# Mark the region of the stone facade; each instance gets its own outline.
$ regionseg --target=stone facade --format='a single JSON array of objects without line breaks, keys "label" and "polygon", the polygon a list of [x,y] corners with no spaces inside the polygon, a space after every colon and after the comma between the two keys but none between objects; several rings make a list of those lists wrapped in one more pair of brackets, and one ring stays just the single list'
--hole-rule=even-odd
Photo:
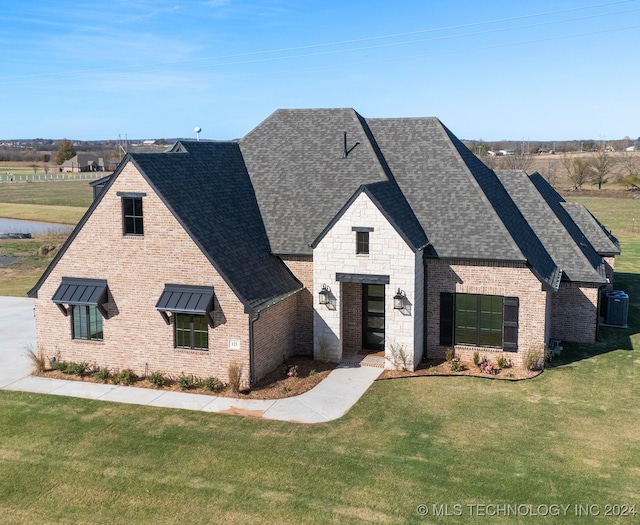
[{"label": "stone facade", "polygon": [[502,354],[514,364],[521,364],[524,356],[529,350],[542,350],[548,341],[547,292],[543,291],[540,282],[525,264],[517,263],[478,262],[438,259],[429,259],[425,261],[427,274],[427,358],[443,358],[447,348],[440,345],[440,296],[441,292],[480,294],[515,297],[519,297],[518,336],[518,352],[504,352],[499,349],[460,345],[455,345],[455,354],[464,360],[472,360],[474,352],[478,351],[481,357],[495,360],[496,356]]},{"label": "stone facade", "polygon": [[[249,338],[250,317],[237,297],[133,165],[129,163],[122,171],[40,288],[35,302],[39,347],[46,356],[118,370],[129,367],[140,376],[158,370],[175,377],[184,371],[200,378],[215,376],[227,382],[229,364],[234,360],[242,366],[247,385],[250,371]],[[155,307],[166,283],[213,286],[215,297],[212,328],[208,327],[209,351],[174,349],[174,326],[167,325]],[[65,317],[51,300],[63,277],[107,279],[109,292],[108,319],[103,320],[104,341],[87,341],[72,338],[71,316]],[[283,330],[279,340],[262,336],[268,325],[288,326],[288,316],[298,300],[294,295],[281,305],[275,305],[262,314],[262,320],[256,323],[256,332],[264,345],[265,356],[255,355],[257,378],[282,362],[282,354],[291,351],[291,330]],[[121,199],[116,192],[132,192],[147,193],[143,198],[144,236],[123,236]]]},{"label": "stone facade", "polygon": [[598,302],[599,290],[598,285],[585,283],[578,283],[562,282],[558,291],[552,294],[552,318],[551,337],[560,340],[590,344],[595,343],[598,317]]},{"label": "stone facade", "polygon": [[[314,352],[316,356],[326,353],[324,349],[329,348],[329,358],[337,362],[341,359],[346,345],[351,349],[357,342],[354,332],[362,321],[361,306],[358,314],[358,301],[353,282],[337,282],[336,273],[363,275],[387,275],[390,281],[385,287],[385,354],[389,352],[392,344],[396,347],[403,346],[409,355],[408,365],[411,370],[422,357],[421,339],[415,337],[414,320],[416,315],[422,316],[423,303],[420,290],[416,291],[416,255],[366,194],[360,193],[334,224],[314,249],[313,264],[314,290]],[[356,254],[356,234],[353,228],[372,228],[369,237],[369,254]],[[406,311],[393,310],[393,296],[399,288],[406,293],[408,307]],[[333,302],[328,306],[319,304],[318,292],[325,285],[330,286]]]}]

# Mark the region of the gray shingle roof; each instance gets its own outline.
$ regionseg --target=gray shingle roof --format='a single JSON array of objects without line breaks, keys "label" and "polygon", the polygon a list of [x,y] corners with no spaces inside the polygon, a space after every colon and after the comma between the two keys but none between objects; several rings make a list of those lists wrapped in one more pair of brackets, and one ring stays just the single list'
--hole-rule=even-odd
[{"label": "gray shingle roof", "polygon": [[589,212],[585,206],[580,203],[574,202],[561,202],[561,204],[600,256],[613,256],[621,254],[618,239],[610,232]]},{"label": "gray shingle roof", "polygon": [[[240,146],[253,186],[273,252],[277,254],[312,254],[310,245],[330,222],[359,187],[364,184],[388,180],[358,115],[353,109],[319,109],[315,110],[278,110],[252,131],[240,140]],[[358,144],[344,158],[344,136],[347,132],[347,150]]]},{"label": "gray shingle roof", "polygon": [[271,254],[269,244],[252,187],[237,142],[181,142],[182,149],[187,152],[147,154],[131,154],[131,158],[151,185],[234,291],[249,310],[254,310],[276,298],[301,289],[301,285],[279,258]]},{"label": "gray shingle roof", "polygon": [[605,282],[601,273],[602,260],[588,242],[580,242],[584,239],[580,233],[577,240],[570,234],[570,229],[575,226],[563,208],[557,203],[556,207],[545,199],[543,193],[550,194],[547,182],[541,178],[534,183],[535,177],[530,178],[527,174],[521,171],[502,171],[497,173],[500,180],[537,236],[542,242],[558,267],[562,269],[564,273],[563,277],[571,281],[601,283]]},{"label": "gray shingle roof", "polygon": [[523,217],[493,172],[482,163],[436,118],[404,119],[367,119],[368,124],[395,178],[438,256],[469,259],[513,261],[527,261],[539,278],[554,288],[559,278],[557,267],[544,247]]}]

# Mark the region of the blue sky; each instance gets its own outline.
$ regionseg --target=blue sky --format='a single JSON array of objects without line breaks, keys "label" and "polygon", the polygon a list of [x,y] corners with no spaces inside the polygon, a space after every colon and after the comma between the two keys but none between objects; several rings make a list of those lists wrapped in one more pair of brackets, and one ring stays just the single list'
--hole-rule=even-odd
[{"label": "blue sky", "polygon": [[292,0],[126,0],[77,1],[51,0],[11,2],[0,0],[0,139],[36,138],[115,139],[120,135],[135,139],[195,136],[194,126],[202,126],[202,139],[230,139],[243,136],[277,108],[352,107],[366,117],[403,117],[438,116],[460,139],[523,140],[613,139],[640,136],[640,104],[637,93],[640,82],[640,0],[540,0],[536,2],[489,0],[298,1]]}]

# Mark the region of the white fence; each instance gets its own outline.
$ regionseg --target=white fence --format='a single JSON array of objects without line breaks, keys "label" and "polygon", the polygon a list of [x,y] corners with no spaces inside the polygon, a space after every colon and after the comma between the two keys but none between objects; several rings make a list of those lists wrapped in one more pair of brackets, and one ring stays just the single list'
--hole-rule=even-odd
[{"label": "white fence", "polygon": [[1,173],[0,174],[0,182],[25,182],[48,181],[79,180],[96,180],[110,174],[109,172],[77,172],[63,173],[59,172],[44,174],[46,173],[34,174],[16,174],[10,171],[6,171]]}]

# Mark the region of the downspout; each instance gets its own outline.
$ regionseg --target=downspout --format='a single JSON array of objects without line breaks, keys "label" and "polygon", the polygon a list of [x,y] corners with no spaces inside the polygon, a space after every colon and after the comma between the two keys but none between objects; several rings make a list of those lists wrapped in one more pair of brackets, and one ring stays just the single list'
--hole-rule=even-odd
[{"label": "downspout", "polygon": [[427,348],[428,326],[428,267],[426,263],[426,259],[424,257],[424,251],[423,253],[423,271],[424,275],[423,282],[423,327],[423,349],[422,360],[423,362],[427,360]]},{"label": "downspout", "polygon": [[249,374],[250,388],[254,385],[255,374],[254,367],[254,326],[255,322],[259,320],[260,316],[259,310],[255,315],[250,321],[249,331],[249,335],[250,367]]}]

